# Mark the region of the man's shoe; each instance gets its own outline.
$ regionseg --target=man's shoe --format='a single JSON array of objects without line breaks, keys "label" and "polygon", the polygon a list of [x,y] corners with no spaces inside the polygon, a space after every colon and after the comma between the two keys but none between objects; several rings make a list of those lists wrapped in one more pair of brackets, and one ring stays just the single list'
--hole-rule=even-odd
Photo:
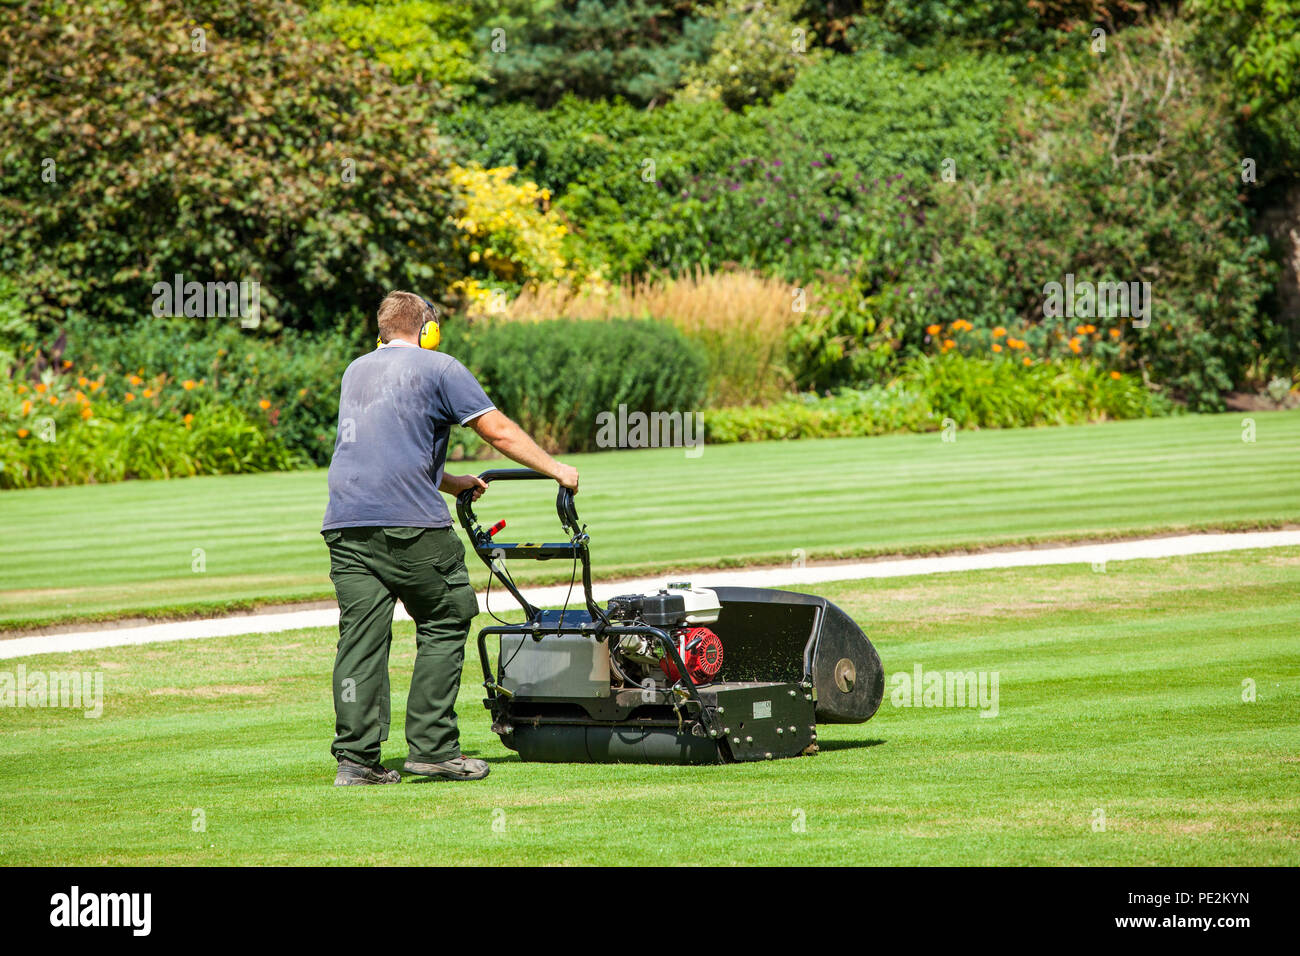
[{"label": "man's shoe", "polygon": [[489,766],[485,760],[461,757],[436,763],[421,762],[408,758],[403,767],[407,772],[422,776],[452,780],[477,780],[485,778],[489,773]]},{"label": "man's shoe", "polygon": [[344,758],[338,761],[338,770],[334,784],[335,786],[358,785],[375,785],[397,783],[401,783],[401,775],[396,771],[383,768],[371,768]]}]

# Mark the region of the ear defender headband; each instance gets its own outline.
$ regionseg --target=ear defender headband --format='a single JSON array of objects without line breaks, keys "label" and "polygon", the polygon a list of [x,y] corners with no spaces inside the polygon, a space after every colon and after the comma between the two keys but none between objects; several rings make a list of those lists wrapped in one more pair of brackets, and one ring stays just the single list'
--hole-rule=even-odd
[{"label": "ear defender headband", "polygon": [[[437,317],[437,308],[427,300],[421,299],[435,317],[422,325],[417,338],[419,346],[429,350],[437,350],[440,343],[440,327]],[[385,344],[381,337],[377,337],[377,348]]]}]

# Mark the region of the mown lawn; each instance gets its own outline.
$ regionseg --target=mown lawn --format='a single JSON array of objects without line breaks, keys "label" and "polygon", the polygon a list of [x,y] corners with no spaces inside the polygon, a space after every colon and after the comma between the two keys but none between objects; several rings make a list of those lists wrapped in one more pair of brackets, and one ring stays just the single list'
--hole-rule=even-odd
[{"label": "mown lawn", "polygon": [[[377,788],[332,788],[330,670],[334,633],[321,630],[142,646],[25,659],[26,669],[103,671],[107,685],[103,716],[93,720],[65,710],[0,709],[0,864],[558,864],[565,863],[1162,864],[1297,865],[1300,861],[1300,547],[1152,561],[1024,569],[828,585],[821,589],[867,627],[890,675],[937,671],[998,673],[997,717],[981,717],[979,708],[885,706],[867,725],[823,727],[820,755],[770,763],[697,768],[521,764],[489,731],[472,652],[460,701],[463,748],[491,760],[494,773],[480,784],[413,783]],[[401,725],[414,635],[410,624],[396,628],[392,735],[385,757],[396,766],[405,754]]]},{"label": "mown lawn", "polygon": [[[953,444],[936,434],[715,446],[691,460],[680,450],[646,450],[569,457],[582,471],[579,511],[590,527],[598,576],[611,577],[679,568],[791,562],[799,548],[807,559],[939,551],[970,546],[1133,535],[1172,530],[1264,527],[1300,521],[1300,412],[1254,413],[1257,442],[1242,442],[1242,415],[1200,416],[1069,427],[959,433]],[[326,554],[318,532],[327,497],[324,471],[0,492],[0,628],[69,620],[230,609],[261,603],[331,597]],[[552,540],[558,535],[553,486],[538,483],[496,488],[478,506],[484,521],[507,517],[506,540]],[[567,580],[570,569],[540,565],[515,569],[521,580]],[[475,582],[482,585],[486,571],[475,565]],[[474,472],[491,465],[468,463]]]}]

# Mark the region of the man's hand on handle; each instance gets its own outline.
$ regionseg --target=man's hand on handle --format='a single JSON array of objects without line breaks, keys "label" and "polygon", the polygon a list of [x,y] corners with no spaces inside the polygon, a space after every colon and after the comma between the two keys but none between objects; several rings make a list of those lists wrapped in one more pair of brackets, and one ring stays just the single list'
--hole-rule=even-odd
[{"label": "man's hand on handle", "polygon": [[468,423],[483,440],[507,457],[528,468],[554,478],[559,484],[576,492],[578,488],[578,472],[576,468],[559,463],[543,450],[516,424],[498,410],[493,409]]},{"label": "man's hand on handle", "polygon": [[452,475],[444,473],[440,489],[445,493],[457,496],[464,491],[470,489],[474,490],[473,500],[477,501],[487,489],[487,484],[474,475]]}]

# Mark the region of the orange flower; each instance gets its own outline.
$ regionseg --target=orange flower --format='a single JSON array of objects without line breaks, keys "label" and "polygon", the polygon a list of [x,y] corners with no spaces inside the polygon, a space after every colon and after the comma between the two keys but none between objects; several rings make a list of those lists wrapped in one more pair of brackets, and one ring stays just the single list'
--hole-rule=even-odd
[{"label": "orange flower", "polygon": [[23,401],[21,408],[24,416],[29,414],[31,410],[32,406],[32,402],[28,399]]},{"label": "orange flower", "polygon": [[47,389],[46,383],[39,383],[34,386],[34,390],[39,394],[43,394]]},{"label": "orange flower", "polygon": [[1000,326],[996,326],[992,331],[993,338],[999,338],[1006,335],[1006,329]]},{"label": "orange flower", "polygon": [[18,428],[17,434],[19,438],[26,438],[30,434],[27,428]]},{"label": "orange flower", "polygon": [[1119,338],[1121,334],[1120,328],[1111,328],[1109,331],[1110,336],[1113,338]]},{"label": "orange flower", "polygon": [[264,399],[259,402],[259,407],[263,410],[268,410],[271,406],[269,400]]},{"label": "orange flower", "polygon": [[967,320],[958,320],[952,323],[952,329],[955,331],[969,331],[973,329],[973,325]]},{"label": "orange flower", "polygon": [[102,386],[102,382],[98,381],[94,381],[90,383],[90,388],[92,392],[96,391]]},{"label": "orange flower", "polygon": [[1076,336],[1069,340],[1068,344],[1072,352],[1077,354],[1081,352],[1081,348],[1079,340]]},{"label": "orange flower", "polygon": [[954,348],[956,344],[954,340],[950,339],[945,339],[943,342],[943,349],[950,349]]},{"label": "orange flower", "polygon": [[999,353],[1003,351],[1003,347],[999,344],[995,343],[992,346],[992,352]]},{"label": "orange flower", "polygon": [[131,392],[126,392],[123,399],[127,402],[131,402],[135,400],[135,395]]},{"label": "orange flower", "polygon": [[69,369],[74,363],[70,360],[64,360],[61,367],[65,370]]},{"label": "orange flower", "polygon": [[90,381],[84,376],[80,376],[77,380],[79,386],[83,388],[87,387]]},{"label": "orange flower", "polygon": [[1023,365],[1028,366],[1032,364],[1032,360],[1029,356],[1023,357]]},{"label": "orange flower", "polygon": [[1117,371],[1111,371],[1110,376],[1112,379],[1117,380],[1121,378],[1121,373]]},{"label": "orange flower", "polygon": [[187,391],[192,390],[197,384],[192,380],[185,380],[182,384],[183,388]]},{"label": "orange flower", "polygon": [[188,428],[192,422],[194,417],[192,413],[188,413],[183,418],[184,423]]},{"label": "orange flower", "polygon": [[932,324],[928,326],[927,325],[926,330],[927,334],[933,336],[938,334],[941,329],[940,325],[936,324]]},{"label": "orange flower", "polygon": [[152,397],[154,393],[152,389],[146,388],[142,394],[144,398],[148,398]]},{"label": "orange flower", "polygon": [[136,375],[131,375],[128,380],[130,385],[137,386],[141,385],[143,380],[140,376]]},{"label": "orange flower", "polygon": [[49,398],[49,404],[52,406],[56,406],[59,404],[59,400],[57,396],[51,395]]},{"label": "orange flower", "polygon": [[88,405],[82,409],[81,414],[82,419],[88,419],[92,417],[93,413],[92,408]]},{"label": "orange flower", "polygon": [[25,394],[28,390],[26,385],[22,384],[18,384],[17,390],[19,394]]}]

